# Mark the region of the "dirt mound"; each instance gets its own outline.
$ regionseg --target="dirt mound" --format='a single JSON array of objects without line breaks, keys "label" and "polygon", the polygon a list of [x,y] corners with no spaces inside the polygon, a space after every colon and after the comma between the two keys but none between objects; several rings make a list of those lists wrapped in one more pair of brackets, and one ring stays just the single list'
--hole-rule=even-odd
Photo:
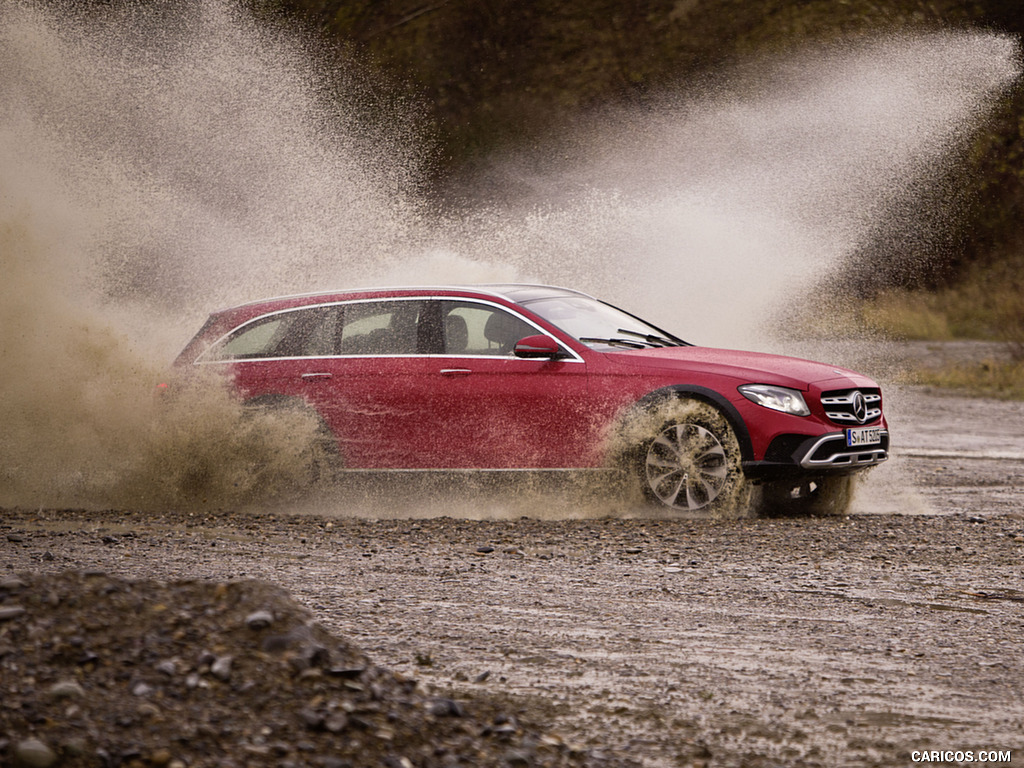
[{"label": "dirt mound", "polygon": [[468,702],[426,695],[414,681],[373,664],[352,644],[327,632],[282,590],[262,582],[128,581],[97,572],[8,576],[0,580],[0,763],[29,766],[308,766],[388,766],[394,768],[467,765],[586,766],[604,764],[599,755],[568,747],[557,735],[525,724],[520,715],[487,700]]}]

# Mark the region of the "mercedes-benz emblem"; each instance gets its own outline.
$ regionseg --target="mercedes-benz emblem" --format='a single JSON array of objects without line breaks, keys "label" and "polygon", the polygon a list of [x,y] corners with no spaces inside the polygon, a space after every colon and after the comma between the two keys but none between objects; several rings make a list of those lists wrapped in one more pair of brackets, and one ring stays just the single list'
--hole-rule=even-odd
[{"label": "mercedes-benz emblem", "polygon": [[867,415],[867,407],[864,395],[859,390],[854,392],[852,402],[853,410],[853,414],[858,423],[864,423]]}]

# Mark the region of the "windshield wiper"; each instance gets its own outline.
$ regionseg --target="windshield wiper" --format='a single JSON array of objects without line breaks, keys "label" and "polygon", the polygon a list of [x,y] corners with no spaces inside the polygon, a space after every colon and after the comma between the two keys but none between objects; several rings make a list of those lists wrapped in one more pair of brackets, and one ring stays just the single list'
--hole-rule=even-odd
[{"label": "windshield wiper", "polygon": [[645,344],[638,342],[624,339],[610,338],[580,337],[579,340],[584,343],[597,343],[606,344],[612,346],[621,346],[633,349],[642,349],[647,348]]},{"label": "windshield wiper", "polygon": [[636,337],[642,339],[652,346],[658,347],[673,346],[686,346],[687,343],[677,338],[667,338],[651,334],[646,334],[619,328],[617,332]]}]

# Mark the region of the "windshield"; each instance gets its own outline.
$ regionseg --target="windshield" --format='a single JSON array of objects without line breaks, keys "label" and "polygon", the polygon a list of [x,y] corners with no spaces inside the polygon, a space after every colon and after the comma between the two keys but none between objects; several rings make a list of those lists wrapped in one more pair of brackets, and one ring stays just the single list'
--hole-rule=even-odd
[{"label": "windshield", "polygon": [[686,342],[618,308],[592,298],[583,296],[556,296],[520,302],[533,312],[580,341],[594,348],[605,347],[633,349],[670,346],[689,346]]}]

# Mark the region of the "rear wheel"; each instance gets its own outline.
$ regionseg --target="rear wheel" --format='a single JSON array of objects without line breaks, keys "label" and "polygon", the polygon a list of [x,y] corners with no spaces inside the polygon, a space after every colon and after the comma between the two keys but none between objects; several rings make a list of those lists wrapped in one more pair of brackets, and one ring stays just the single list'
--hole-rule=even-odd
[{"label": "rear wheel", "polygon": [[332,432],[314,408],[300,398],[268,397],[251,400],[244,405],[255,421],[266,420],[276,422],[274,432],[278,437],[281,462],[287,469],[267,473],[265,483],[277,483],[283,486],[277,490],[294,492],[304,490],[333,479],[341,463],[336,440]]},{"label": "rear wheel", "polygon": [[643,432],[638,448],[634,453],[634,464],[639,474],[643,493],[651,501],[665,508],[696,516],[746,516],[752,513],[752,487],[742,471],[740,446],[734,431],[726,418],[715,408],[702,401],[680,399],[663,403],[638,416],[627,429],[631,432]]}]

